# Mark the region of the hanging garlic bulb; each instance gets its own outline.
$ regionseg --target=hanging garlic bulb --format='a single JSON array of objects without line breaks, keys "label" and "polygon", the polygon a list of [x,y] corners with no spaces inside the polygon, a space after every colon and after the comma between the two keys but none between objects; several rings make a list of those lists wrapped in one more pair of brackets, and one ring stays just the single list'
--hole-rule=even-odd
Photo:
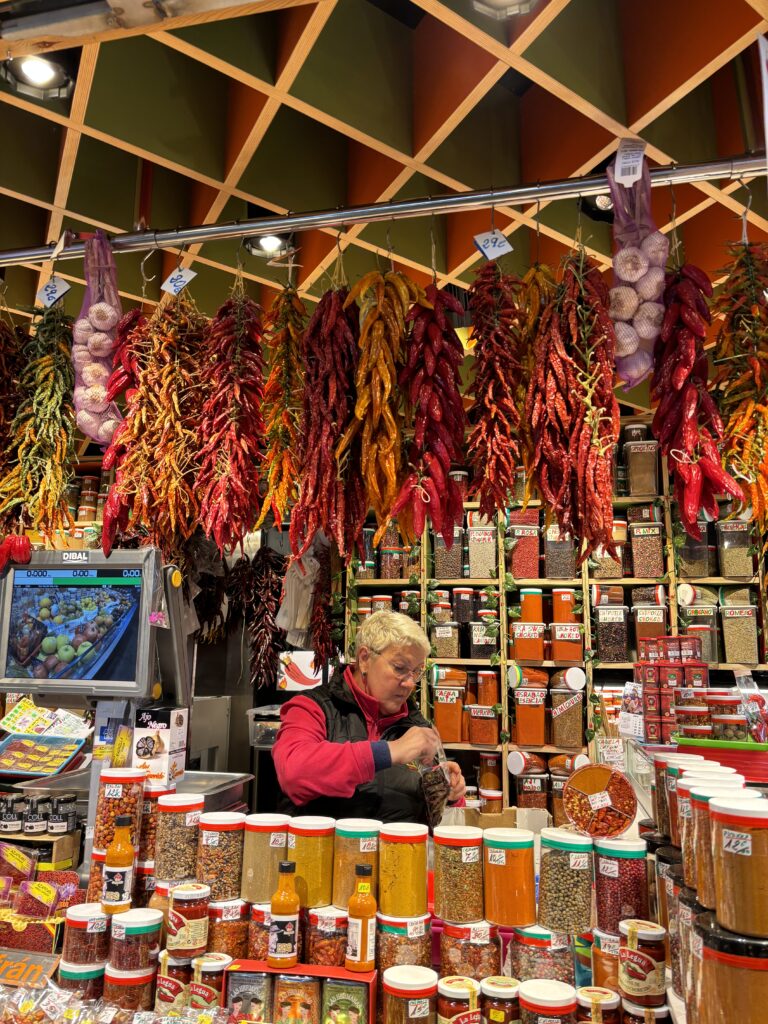
[{"label": "hanging garlic bulb", "polygon": [[614,271],[619,279],[632,283],[638,281],[647,271],[649,267],[649,261],[646,255],[638,248],[634,246],[629,246],[616,253],[613,260]]},{"label": "hanging garlic bulb", "polygon": [[651,266],[663,268],[666,264],[669,251],[669,242],[668,237],[658,230],[648,235],[641,243],[641,249],[643,253],[647,258]]},{"label": "hanging garlic bulb", "polygon": [[631,324],[622,322],[615,323],[616,349],[616,353],[617,357],[625,357],[630,355],[636,351],[640,343],[639,336]]},{"label": "hanging garlic bulb", "polygon": [[646,302],[655,302],[659,300],[664,290],[665,283],[663,268],[656,266],[651,266],[645,275],[639,279],[635,286],[638,295],[641,301]]},{"label": "hanging garlic bulb", "polygon": [[664,314],[664,308],[663,304],[652,302],[645,302],[640,305],[633,321],[633,325],[640,339],[655,339],[660,332]]},{"label": "hanging garlic bulb", "polygon": [[609,315],[614,321],[630,321],[635,314],[639,305],[639,301],[638,296],[634,288],[627,286],[618,286],[611,289],[609,294],[610,298]]}]

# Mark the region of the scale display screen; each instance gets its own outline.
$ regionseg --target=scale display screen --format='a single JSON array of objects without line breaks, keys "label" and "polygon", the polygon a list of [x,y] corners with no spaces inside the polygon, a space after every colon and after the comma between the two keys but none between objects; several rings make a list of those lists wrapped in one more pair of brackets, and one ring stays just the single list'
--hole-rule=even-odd
[{"label": "scale display screen", "polygon": [[9,678],[72,681],[134,682],[137,677],[141,597],[144,580],[142,568],[79,567],[75,568],[52,566],[43,568],[14,569],[11,588],[4,676]]}]

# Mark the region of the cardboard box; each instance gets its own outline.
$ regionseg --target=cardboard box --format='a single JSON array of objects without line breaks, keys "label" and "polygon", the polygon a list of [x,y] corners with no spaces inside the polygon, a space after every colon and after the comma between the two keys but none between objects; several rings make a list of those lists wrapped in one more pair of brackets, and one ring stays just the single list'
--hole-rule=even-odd
[{"label": "cardboard box", "polygon": [[51,865],[47,870],[70,868],[73,862],[78,863],[81,843],[81,830],[76,831],[60,836],[36,835],[25,835],[21,833],[10,833],[0,835],[0,841],[24,847],[26,852],[27,847],[39,848],[42,852],[37,871],[41,870],[41,863]]},{"label": "cardboard box", "polygon": [[[156,707],[136,709],[134,717],[133,755],[136,758],[151,758],[184,750],[186,746],[188,722],[188,708]],[[136,760],[132,760],[132,767],[138,767]]]},{"label": "cardboard box", "polygon": [[64,925],[64,917],[58,917],[38,921],[24,918],[9,911],[3,913],[3,917],[0,921],[0,946],[9,949],[22,950],[50,955],[54,953],[57,948]]},{"label": "cardboard box", "polygon": [[60,957],[44,954],[13,950],[0,950],[0,985],[4,986],[40,989],[45,988],[56,972]]},{"label": "cardboard box", "polygon": [[167,788],[170,783],[179,781],[183,778],[186,760],[186,750],[182,750],[172,753],[165,753],[149,758],[137,757],[134,743],[132,762],[132,767],[147,770],[147,786],[158,789]]},{"label": "cardboard box", "polygon": [[[376,987],[377,972],[352,973],[340,968],[299,964],[295,967],[275,969],[269,967],[266,961],[244,960],[235,960],[225,973],[224,999],[233,1024],[239,1021],[278,1020],[278,1014],[274,1012],[271,1004],[276,978],[281,975],[317,978],[321,983],[320,1000],[321,1008],[323,1001],[323,987],[327,981],[342,981],[366,985],[368,989],[368,1024],[376,1024]],[[251,1000],[263,998],[265,975],[269,976],[269,1005],[265,1005],[260,1016],[250,1014]],[[242,999],[241,1008],[237,1010],[233,1008],[233,1000],[238,996]],[[327,1014],[319,1019],[332,1019]]]}]

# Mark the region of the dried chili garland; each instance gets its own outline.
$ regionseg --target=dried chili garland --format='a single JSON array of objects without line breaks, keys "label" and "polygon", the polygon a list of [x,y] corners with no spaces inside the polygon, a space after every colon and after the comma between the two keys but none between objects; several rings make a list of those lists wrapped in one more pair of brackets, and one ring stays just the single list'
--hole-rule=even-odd
[{"label": "dried chili garland", "polygon": [[229,602],[227,629],[230,633],[239,622],[243,621],[248,638],[249,658],[249,678],[251,687],[276,686],[279,666],[279,654],[284,642],[284,633],[276,625],[275,621],[279,607],[285,568],[285,559],[269,547],[261,547],[251,559],[244,555],[237,561],[228,576],[227,591]]},{"label": "dried chili garland", "polygon": [[542,314],[555,296],[556,286],[553,274],[549,267],[535,263],[524,275],[518,300],[526,317],[520,337],[520,363],[521,369],[515,393],[515,401],[520,417],[520,438],[522,463],[525,473],[524,505],[532,498],[534,482],[533,468],[534,460],[534,444],[530,422],[526,414],[527,393],[535,369],[535,343]]},{"label": "dried chili garland", "polygon": [[[139,306],[123,315],[116,328],[115,347],[113,358],[113,370],[108,383],[107,392],[107,401],[113,401],[125,392],[138,386],[139,371],[147,350],[147,336],[146,332],[147,318]],[[121,423],[116,430],[120,430]]]},{"label": "dried chili garland", "polygon": [[267,491],[255,529],[262,525],[271,507],[275,523],[281,525],[290,502],[297,498],[303,448],[301,429],[303,406],[303,336],[307,321],[307,310],[294,288],[287,286],[276,298],[268,314],[265,343],[271,354],[269,375],[264,393],[264,416],[266,423],[267,448],[263,468],[267,483]]},{"label": "dried chili garland", "polygon": [[11,435],[10,448],[13,459],[0,483],[0,517],[23,506],[32,526],[49,536],[56,530],[67,529],[74,523],[68,510],[66,492],[73,475],[75,422],[73,402],[74,374],[71,358],[72,338],[72,318],[66,315],[60,305],[56,304],[39,314],[32,336],[26,338],[23,350],[24,365],[19,376],[20,400],[10,428]]},{"label": "dried chili garland", "polygon": [[[20,329],[8,323],[0,313],[0,480],[4,479],[17,461],[18,453],[13,443],[13,435],[12,426],[21,400],[20,381],[24,363],[23,349],[29,342],[28,336]],[[0,517],[0,527],[7,529],[17,524],[19,514],[12,511]]]},{"label": "dried chili garland", "polygon": [[310,625],[311,645],[315,655],[313,664],[316,670],[327,666],[339,653],[334,637],[331,560],[331,550],[329,545],[320,545],[317,554],[319,566],[315,581]]},{"label": "dried chili garland", "polygon": [[259,483],[265,430],[261,407],[264,395],[264,362],[261,348],[263,331],[261,308],[244,293],[243,280],[239,278],[231,295],[207,325],[201,362],[210,374],[210,393],[202,412],[200,465],[194,489],[199,497],[201,521],[205,533],[213,538],[221,554],[240,544],[257,517],[260,505]]}]

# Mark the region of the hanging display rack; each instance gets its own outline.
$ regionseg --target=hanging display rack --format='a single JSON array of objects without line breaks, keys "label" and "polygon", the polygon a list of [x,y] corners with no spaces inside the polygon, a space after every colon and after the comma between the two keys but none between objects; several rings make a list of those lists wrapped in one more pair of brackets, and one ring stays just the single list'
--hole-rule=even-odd
[{"label": "hanging display rack", "polygon": [[[493,207],[520,206],[546,201],[581,198],[607,193],[609,189],[607,177],[602,174],[564,179],[532,185],[432,196],[311,212],[180,228],[115,234],[110,237],[114,253],[133,252],[173,247],[180,248],[199,243],[272,234],[283,234],[313,229],[345,228],[354,224],[378,222],[437,214],[453,213]],[[650,170],[651,183],[653,187],[719,180],[736,180],[768,174],[765,153],[728,159],[687,165],[671,165]],[[49,261],[82,258],[84,254],[84,242],[78,241],[57,251],[56,242],[36,247],[0,251],[0,267],[22,264],[41,264]]]}]

